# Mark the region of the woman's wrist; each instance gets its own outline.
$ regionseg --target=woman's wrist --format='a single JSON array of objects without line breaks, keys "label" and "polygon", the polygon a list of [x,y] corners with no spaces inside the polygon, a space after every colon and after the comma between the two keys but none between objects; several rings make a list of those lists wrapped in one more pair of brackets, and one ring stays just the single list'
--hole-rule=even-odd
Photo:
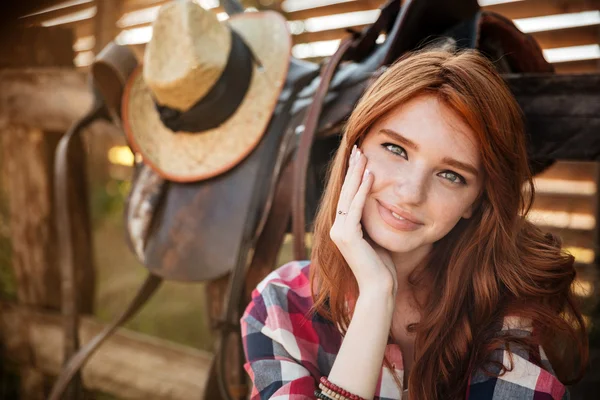
[{"label": "woman's wrist", "polygon": [[380,307],[389,311],[392,312],[395,304],[395,293],[393,293],[393,283],[378,282],[376,285],[365,285],[359,289],[360,291],[358,301],[362,303],[369,303],[369,306],[374,307]]},{"label": "woman's wrist", "polygon": [[363,286],[354,306],[350,323],[333,366],[328,377],[329,381],[349,392],[367,399],[373,398],[381,368],[393,316],[394,300],[387,285]]},{"label": "woman's wrist", "polygon": [[365,281],[361,284],[359,282],[359,290],[361,295],[364,294],[370,297],[376,297],[388,299],[395,299],[395,286],[393,281],[391,278],[383,277],[378,277],[372,276],[369,281]]}]

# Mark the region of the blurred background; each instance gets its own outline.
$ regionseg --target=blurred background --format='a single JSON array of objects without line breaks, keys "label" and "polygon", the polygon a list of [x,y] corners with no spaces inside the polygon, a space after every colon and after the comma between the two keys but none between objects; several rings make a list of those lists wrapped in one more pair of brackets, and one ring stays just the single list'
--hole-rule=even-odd
[{"label": "blurred background", "polygon": [[[114,37],[119,44],[131,46],[139,58],[152,34],[152,23],[165,0],[47,0],[2,2],[1,13],[0,83],[0,90],[25,79],[13,71],[31,68],[66,68],[84,77],[96,54]],[[0,142],[0,300],[3,304],[20,299],[17,283],[22,268],[37,268],[54,256],[52,230],[39,230],[31,227],[46,224],[52,213],[52,171],[53,153],[66,123],[41,123],[40,127],[9,124],[0,108],[0,122],[3,132]],[[86,136],[89,205],[92,224],[92,263],[96,275],[93,315],[99,322],[108,322],[127,304],[146,276],[146,270],[137,260],[124,240],[123,206],[130,187],[134,159],[120,131],[109,123],[95,123]],[[594,162],[559,162],[535,179],[538,196],[530,217],[540,226],[561,236],[568,251],[576,257],[579,275],[574,289],[584,302],[593,356],[597,361],[600,344],[600,317],[597,262],[600,258],[598,251],[598,165]],[[554,65],[558,73],[600,73],[600,0],[479,0],[481,7],[503,14],[538,41],[547,60]],[[376,20],[382,0],[244,0],[243,5],[252,10],[272,9],[282,13],[288,20],[294,43],[293,56],[315,62],[332,55],[349,28],[359,30]],[[205,285],[166,282],[139,314],[126,325],[127,329],[210,354],[214,341],[205,314]],[[2,370],[0,398],[17,398],[24,386],[49,387],[48,370],[43,373],[25,369],[12,358],[3,356],[0,360]],[[596,369],[591,371],[586,381],[573,391],[577,398],[596,399],[600,383],[600,366],[596,360]],[[220,20],[228,18],[217,0],[197,0],[202,6],[215,12]],[[291,238],[286,237],[277,265],[291,260]],[[85,104],[64,103],[81,115]],[[36,27],[24,34],[21,26]],[[4,318],[3,325],[11,325],[14,321]],[[98,398],[119,398],[107,393]],[[49,302],[47,307],[57,309],[57,304]]]}]

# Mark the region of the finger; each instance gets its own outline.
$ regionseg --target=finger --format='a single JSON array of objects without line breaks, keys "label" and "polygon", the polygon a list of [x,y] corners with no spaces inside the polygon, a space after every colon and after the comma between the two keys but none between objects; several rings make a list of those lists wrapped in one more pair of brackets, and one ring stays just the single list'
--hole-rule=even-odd
[{"label": "finger", "polygon": [[348,175],[343,184],[338,203],[338,209],[347,212],[351,206],[353,200],[361,184],[363,171],[366,164],[366,158],[359,149],[357,149],[355,159],[353,162],[353,166],[352,170]]},{"label": "finger", "polygon": [[368,192],[369,193],[373,179],[372,173],[366,168],[362,176],[362,181],[359,188],[356,193],[351,203],[348,213],[347,217],[346,222],[352,224],[359,224],[361,219]]},{"label": "finger", "polygon": [[354,163],[357,147],[355,144],[352,149],[351,154],[348,161],[348,167],[346,172],[345,179],[347,179],[351,174],[354,168],[355,162]]},{"label": "finger", "polygon": [[[337,212],[341,211],[347,213],[350,204],[347,193],[349,189],[348,188],[348,184],[355,168],[357,151],[357,147],[358,146],[354,145],[349,159],[349,163],[344,180],[341,188],[337,206]],[[341,214],[340,215],[345,217],[345,215]]]}]

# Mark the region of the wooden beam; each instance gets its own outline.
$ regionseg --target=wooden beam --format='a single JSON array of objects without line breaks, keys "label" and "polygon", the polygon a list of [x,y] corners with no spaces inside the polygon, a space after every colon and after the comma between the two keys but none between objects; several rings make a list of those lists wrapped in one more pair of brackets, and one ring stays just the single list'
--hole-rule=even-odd
[{"label": "wooden beam", "polygon": [[592,59],[590,60],[582,60],[567,62],[555,63],[553,64],[555,71],[559,74],[577,74],[598,73],[600,70],[600,59]]},{"label": "wooden beam", "polygon": [[[536,32],[531,34],[543,49],[593,44],[598,42],[600,35],[600,25],[587,26],[556,30]],[[349,34],[345,27],[336,29],[326,30],[315,32],[304,32],[293,36],[293,44],[330,40],[342,39]],[[362,30],[366,25],[348,27],[357,31]]]},{"label": "wooden beam", "polygon": [[[600,6],[600,0],[524,0],[481,7],[485,10],[493,11],[501,14],[509,18],[514,19],[576,12],[597,10]],[[310,18],[319,17],[351,12],[371,10],[379,8],[385,1],[383,0],[358,0],[348,2],[326,5],[303,10],[290,12],[285,14],[288,20],[302,20]]]},{"label": "wooden beam", "polygon": [[73,50],[78,53],[80,52],[87,51],[93,51],[95,43],[95,38],[93,35],[89,35],[91,36],[82,37],[76,40],[73,45]]},{"label": "wooden beam", "polygon": [[357,0],[346,2],[326,5],[303,10],[284,13],[287,19],[291,21],[296,20],[302,20],[315,17],[319,17],[345,13],[378,9],[386,1],[382,0]]},{"label": "wooden beam", "polygon": [[[152,7],[163,5],[173,0],[123,0],[122,13],[124,14],[126,13],[138,11]],[[220,12],[224,11],[222,6],[220,5],[217,7],[210,10],[214,10],[212,11]]]},{"label": "wooden beam", "polygon": [[[598,43],[600,39],[600,25],[585,26],[554,30],[543,31],[531,33],[543,49],[574,46],[592,44]],[[345,27],[336,29],[326,30],[315,32],[304,32],[293,36],[293,40],[294,44],[314,42],[318,41],[342,39],[349,34]],[[366,25],[349,26],[349,28],[358,31],[362,30]],[[150,25],[147,23],[138,26],[145,26]]]},{"label": "wooden beam", "polygon": [[[525,0],[498,4],[482,7],[485,10],[493,11],[501,14],[509,18],[514,19],[576,12],[597,10],[600,6],[600,0]],[[379,8],[385,1],[383,0],[358,0],[347,2],[316,7],[308,9],[286,13],[288,20],[301,20],[309,18],[325,16],[343,13],[370,10]]]},{"label": "wooden beam", "polygon": [[[120,23],[118,25],[119,29],[124,30],[133,29],[137,28],[148,27],[152,25],[154,21],[147,21],[143,22],[130,24],[124,25],[126,24]],[[216,14],[220,12],[224,11],[221,5],[218,7],[210,9],[210,11],[215,13]]]},{"label": "wooden beam", "polygon": [[126,30],[140,28],[152,26],[153,21],[151,22],[145,22],[127,25],[123,25],[119,24],[119,28],[122,30]]},{"label": "wooden beam", "polygon": [[68,27],[73,30],[76,40],[83,37],[94,36],[94,24],[93,19],[87,19],[74,24],[70,24]]},{"label": "wooden beam", "polygon": [[564,246],[580,247],[584,248],[595,249],[596,247],[594,244],[593,230],[573,230],[569,229],[552,227],[540,226],[541,229],[546,232],[550,232],[559,236],[562,240],[563,247]]},{"label": "wooden beam", "polygon": [[541,47],[545,49],[550,48],[555,48],[594,44],[600,42],[600,25],[591,25],[589,26],[585,26],[562,29],[543,31],[531,33]]},{"label": "wooden beam", "polygon": [[[307,43],[320,41],[342,39],[350,34],[346,28],[341,28],[337,29],[334,29],[315,32],[304,32],[300,34],[292,36],[293,44]],[[352,30],[360,31],[367,25],[360,25],[351,27]]]},{"label": "wooden beam", "polygon": [[22,19],[23,23],[31,25],[39,25],[43,22],[51,20],[57,18],[65,17],[78,12],[84,11],[88,11],[93,10],[95,6],[93,1],[89,1],[85,3],[77,4],[66,7],[55,9],[50,11],[37,14],[30,15]]},{"label": "wooden beam", "polygon": [[[154,21],[145,21],[145,22],[130,24],[126,25],[121,22],[118,24],[118,28],[122,30],[123,30],[146,27],[151,26]],[[224,11],[221,5],[218,7],[210,9],[210,11],[215,13],[216,14],[217,14]]]},{"label": "wooden beam", "polygon": [[[180,345],[164,340],[124,329],[120,329],[97,350],[83,369],[83,381],[86,388],[107,393],[120,398],[145,399],[166,398],[175,400],[196,397],[204,390],[213,356],[207,352]],[[22,307],[4,301],[0,306],[0,334],[7,358],[19,364],[33,363],[29,365],[46,374],[57,376],[63,363],[62,352],[64,338],[61,315],[55,313]],[[84,317],[81,321],[79,332],[82,342],[86,343],[104,328],[104,324],[92,318]],[[30,351],[31,357],[26,357],[26,348]]]},{"label": "wooden beam", "polygon": [[125,13],[137,11],[155,6],[161,5],[166,3],[170,0],[124,0],[122,7],[122,13],[125,14]]},{"label": "wooden beam", "polygon": [[31,26],[29,27],[16,27],[10,30],[10,38],[0,48],[0,68],[43,67],[64,67],[73,66],[73,61],[74,53],[72,48],[73,40],[73,36],[72,32],[59,26],[49,27]]},{"label": "wooden beam", "polygon": [[585,162],[559,161],[554,164],[545,171],[536,176],[536,178],[551,179],[595,182],[596,178],[596,162]]},{"label": "wooden beam", "polygon": [[585,11],[594,11],[600,8],[600,0],[526,0],[524,1],[517,1],[492,5],[484,7],[482,9],[493,11],[501,14],[511,19],[516,19],[568,13],[573,13]]},{"label": "wooden beam", "polygon": [[43,131],[65,132],[77,118],[81,117],[92,105],[92,94],[87,84],[87,79],[86,75],[71,68],[38,68],[34,69],[10,69],[0,70],[0,114],[9,115],[13,124],[35,127]]},{"label": "wooden beam", "polygon": [[[600,25],[585,26],[536,32],[530,33],[543,49],[574,46],[592,44],[598,43],[600,39]],[[315,32],[304,32],[293,36],[293,40],[294,44],[305,43],[320,41],[341,39],[349,34],[345,27],[336,29],[326,30]],[[356,25],[348,28],[359,31],[367,25]],[[148,24],[142,24],[139,26],[150,25]]]},{"label": "wooden beam", "polygon": [[119,31],[116,24],[120,16],[121,12],[122,0],[104,0],[97,3],[97,12],[94,20],[95,54],[99,54],[102,49],[111,41],[116,37]]},{"label": "wooden beam", "polygon": [[73,30],[76,38],[84,36],[94,35],[94,17],[85,18],[75,21],[69,22],[62,24],[56,26]]},{"label": "wooden beam", "polygon": [[581,196],[549,193],[536,193],[534,204],[531,210],[542,211],[553,211],[595,215],[595,206],[596,196],[594,195]]}]

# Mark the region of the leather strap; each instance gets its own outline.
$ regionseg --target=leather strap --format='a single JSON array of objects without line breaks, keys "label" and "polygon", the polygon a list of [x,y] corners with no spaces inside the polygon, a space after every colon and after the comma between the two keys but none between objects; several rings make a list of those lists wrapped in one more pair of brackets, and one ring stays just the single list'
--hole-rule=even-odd
[{"label": "leather strap", "polygon": [[[98,119],[115,120],[115,113],[119,108],[120,96],[126,77],[135,64],[135,58],[129,49],[111,42],[98,56],[92,68],[92,75],[90,81],[94,95],[94,102],[90,111],[74,124],[59,142],[56,150],[54,170],[55,194],[55,209],[57,221],[58,256],[61,276],[62,313],[64,317],[64,361],[73,360],[79,347],[79,302],[77,290],[77,267],[74,260],[74,245],[71,216],[69,209],[69,194],[78,176],[85,167],[82,163],[85,159],[77,156],[86,153],[80,134],[85,128]],[[76,399],[81,397],[82,391],[81,379],[78,368],[67,372],[71,375],[58,390],[55,384],[57,398]]]},{"label": "leather strap", "polygon": [[155,275],[149,274],[133,300],[122,314],[97,335],[82,347],[66,364],[53,387],[48,400],[60,400],[70,381],[77,374],[88,359],[109,336],[120,326],[128,321],[131,317],[135,315],[159,287],[163,280],[159,277]]},{"label": "leather strap", "polygon": [[305,209],[306,181],[307,169],[312,145],[318,123],[319,118],[323,105],[324,99],[328,91],[331,80],[339,64],[347,50],[352,46],[354,38],[350,37],[342,41],[339,47],[321,71],[319,86],[316,91],[313,100],[306,113],[304,124],[304,130],[300,137],[300,141],[294,167],[294,193],[292,201],[292,219],[294,239],[294,257],[298,260],[303,260],[307,257],[304,239],[306,230],[305,223]]},{"label": "leather strap", "polygon": [[[54,167],[55,201],[55,210],[57,221],[58,258],[61,276],[61,307],[64,318],[64,359],[71,357],[78,348],[79,303],[77,287],[77,273],[74,256],[75,250],[69,201],[77,197],[68,195],[75,188],[83,166],[77,165],[86,159],[79,156],[85,151],[81,136],[81,132],[96,119],[108,119],[108,114],[103,102],[96,96],[91,110],[82,119],[78,120],[60,140],[57,147]],[[74,382],[68,389],[67,399],[79,399],[82,392],[80,376],[76,376]]]}]

